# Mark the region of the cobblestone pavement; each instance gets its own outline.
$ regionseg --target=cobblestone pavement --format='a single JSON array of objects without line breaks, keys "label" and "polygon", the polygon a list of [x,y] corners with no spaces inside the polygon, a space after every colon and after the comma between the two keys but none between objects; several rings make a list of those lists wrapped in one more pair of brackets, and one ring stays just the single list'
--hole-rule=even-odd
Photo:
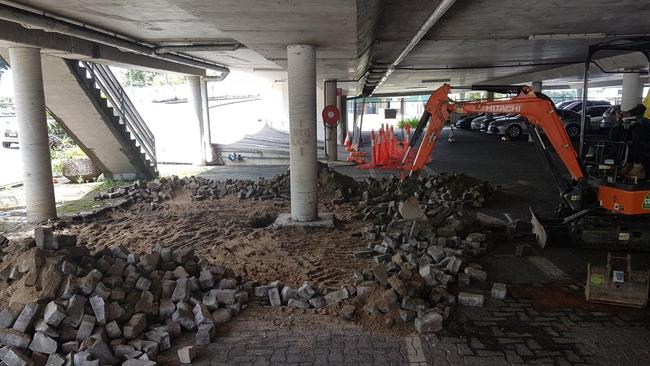
[{"label": "cobblestone pavement", "polygon": [[[430,365],[556,365],[650,365],[650,344],[647,340],[650,335],[646,311],[628,310],[621,312],[619,308],[606,308],[610,310],[619,310],[617,314],[581,308],[592,304],[582,303],[574,288],[566,286],[513,289],[516,294],[504,300],[489,299],[483,308],[459,307],[449,320],[443,334],[423,336],[417,334],[391,335],[372,333],[354,324],[333,320],[331,325],[302,324],[278,327],[277,320],[246,316],[245,312],[217,337],[216,341],[203,350],[194,365],[210,366],[223,365]],[[540,293],[547,297],[554,293],[561,302],[572,303],[579,306],[545,311],[537,310],[549,304],[528,295]]]}]

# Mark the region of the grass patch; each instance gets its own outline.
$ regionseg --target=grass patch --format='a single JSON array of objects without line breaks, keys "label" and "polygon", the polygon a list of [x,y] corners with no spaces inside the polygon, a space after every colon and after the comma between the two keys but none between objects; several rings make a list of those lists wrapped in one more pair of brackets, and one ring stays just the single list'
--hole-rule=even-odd
[{"label": "grass patch", "polygon": [[115,200],[107,199],[108,200],[95,201],[94,198],[97,193],[103,192],[113,188],[113,189],[122,187],[133,184],[133,181],[109,180],[104,180],[91,191],[78,200],[70,201],[64,203],[57,208],[58,215],[72,215],[84,211],[88,211],[110,205]]}]

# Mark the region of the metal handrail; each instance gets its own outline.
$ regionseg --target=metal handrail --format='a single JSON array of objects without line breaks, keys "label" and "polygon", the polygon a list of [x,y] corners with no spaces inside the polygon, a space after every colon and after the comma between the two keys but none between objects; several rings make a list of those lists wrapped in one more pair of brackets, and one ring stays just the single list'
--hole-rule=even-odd
[{"label": "metal handrail", "polygon": [[141,148],[154,167],[156,163],[155,139],[153,134],[146,124],[128,96],[108,66],[84,61],[80,61],[80,65],[88,72],[100,90],[119,117],[121,122],[125,125],[126,129],[132,134],[136,142]]}]

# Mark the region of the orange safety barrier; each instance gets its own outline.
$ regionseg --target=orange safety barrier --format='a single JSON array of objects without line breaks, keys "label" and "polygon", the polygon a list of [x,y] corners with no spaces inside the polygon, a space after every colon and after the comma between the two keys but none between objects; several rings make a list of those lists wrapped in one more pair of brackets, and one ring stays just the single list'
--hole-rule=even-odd
[{"label": "orange safety barrier", "polygon": [[[371,148],[371,158],[368,164],[361,165],[359,168],[364,169],[370,169],[374,168],[385,169],[395,169],[400,166],[403,156],[407,149],[410,136],[410,127],[406,126],[402,139],[396,138],[394,127],[382,124],[379,130],[370,132]],[[411,154],[415,154],[414,150]]]}]

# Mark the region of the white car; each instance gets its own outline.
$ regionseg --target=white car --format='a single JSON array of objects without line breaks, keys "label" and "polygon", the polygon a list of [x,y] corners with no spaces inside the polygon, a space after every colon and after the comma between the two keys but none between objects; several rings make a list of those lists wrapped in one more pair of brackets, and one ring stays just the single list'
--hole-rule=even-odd
[{"label": "white car", "polygon": [[0,116],[0,139],[3,148],[11,148],[13,144],[18,145],[18,129],[16,120],[15,116],[6,116],[2,115],[4,116]]}]

